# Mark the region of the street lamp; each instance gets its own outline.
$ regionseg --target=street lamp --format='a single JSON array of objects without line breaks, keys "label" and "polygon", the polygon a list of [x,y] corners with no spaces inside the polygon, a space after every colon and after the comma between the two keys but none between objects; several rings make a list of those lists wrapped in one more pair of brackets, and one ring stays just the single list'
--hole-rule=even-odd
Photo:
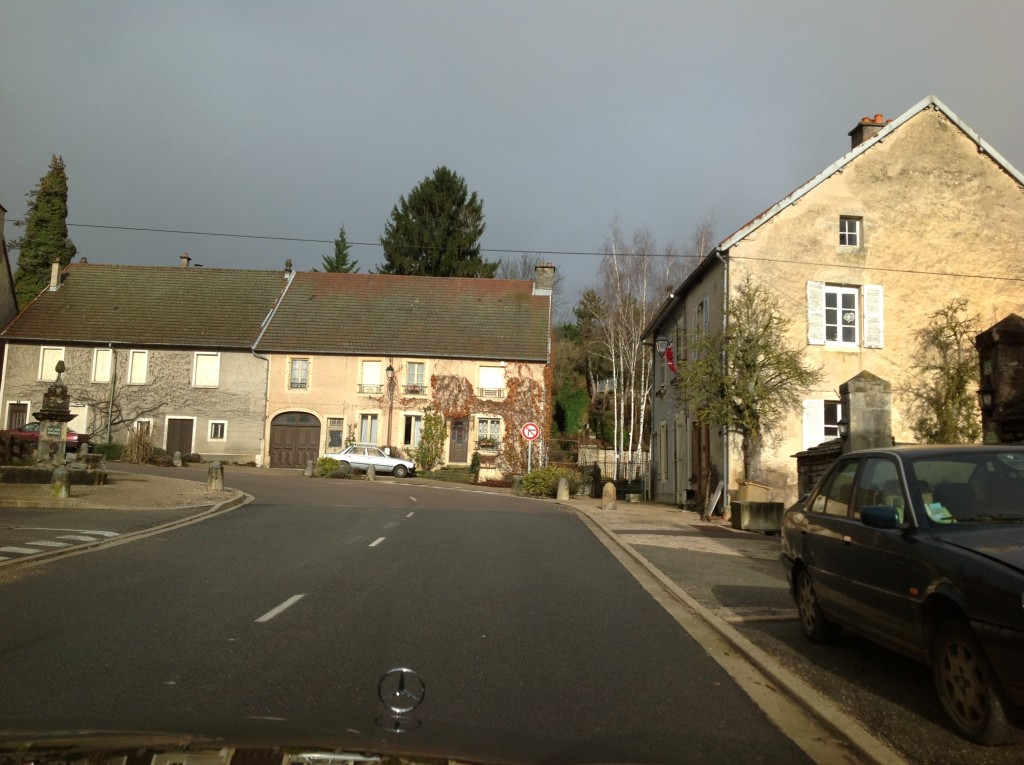
[{"label": "street lamp", "polygon": [[394,378],[395,371],[390,362],[386,369],[386,374],[388,382],[388,413],[387,436],[387,452],[390,457],[391,451],[392,425],[394,394],[394,387],[395,383]]},{"label": "street lamp", "polygon": [[658,354],[664,356],[668,346],[668,339],[663,336],[659,336],[656,340],[655,346]]},{"label": "street lamp", "polygon": [[845,441],[849,436],[849,422],[844,415],[837,423],[838,434],[841,440]]},{"label": "street lamp", "polygon": [[996,391],[991,382],[990,377],[986,375],[982,384],[978,390],[979,405],[982,412],[986,417],[990,417],[994,411],[995,407],[995,395]]}]

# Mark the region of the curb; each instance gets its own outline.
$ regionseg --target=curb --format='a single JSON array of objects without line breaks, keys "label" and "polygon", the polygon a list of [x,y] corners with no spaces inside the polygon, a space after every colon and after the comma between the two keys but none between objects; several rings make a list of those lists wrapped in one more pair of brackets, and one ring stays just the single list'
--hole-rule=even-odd
[{"label": "curb", "polygon": [[761,673],[813,717],[839,737],[847,741],[866,761],[880,765],[904,765],[906,761],[851,717],[837,708],[829,699],[777,663],[764,651],[756,646],[728,623],[701,604],[638,552],[620,538],[618,534],[584,508],[558,502],[584,518],[650,574],[677,600],[691,611],[743,656]]},{"label": "curb", "polygon": [[[239,490],[231,490],[236,492],[235,496],[215,504],[195,514],[154,526],[123,534],[111,539],[102,539],[63,549],[47,551],[17,559],[0,562],[0,570],[19,567],[26,567],[48,563],[58,559],[117,545],[168,531],[180,527],[193,524],[217,515],[231,511],[254,501],[254,497]],[[188,506],[178,508],[159,508],[163,510],[189,509]],[[90,510],[103,510],[112,508],[89,507]],[[26,505],[0,505],[8,507],[23,507]],[[38,507],[49,508],[51,504],[43,504]]]}]

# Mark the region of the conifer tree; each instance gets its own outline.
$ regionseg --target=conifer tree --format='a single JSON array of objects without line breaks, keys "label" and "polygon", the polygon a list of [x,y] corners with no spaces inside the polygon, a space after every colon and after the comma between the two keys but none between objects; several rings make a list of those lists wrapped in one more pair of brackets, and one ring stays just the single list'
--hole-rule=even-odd
[{"label": "conifer tree", "polygon": [[499,264],[481,259],[479,241],[485,227],[482,202],[475,192],[469,194],[465,179],[443,165],[418,185],[393,208],[390,219],[380,240],[384,251],[385,263],[379,267],[378,273],[448,277],[493,277]]},{"label": "conifer tree", "polygon": [[24,307],[49,283],[52,262],[58,258],[62,269],[68,265],[76,253],[76,247],[69,238],[66,220],[68,215],[68,187],[64,161],[60,155],[53,155],[48,172],[28,195],[29,201],[23,225],[25,229],[24,235],[9,244],[10,248],[19,250],[18,267],[14,277],[19,306]]},{"label": "conifer tree", "polygon": [[[344,273],[359,273],[357,261],[349,261],[349,254],[350,246],[347,241],[347,236],[343,225],[339,231],[339,235],[334,242],[334,255],[322,255],[323,272]],[[318,271],[315,267],[312,271]]]}]

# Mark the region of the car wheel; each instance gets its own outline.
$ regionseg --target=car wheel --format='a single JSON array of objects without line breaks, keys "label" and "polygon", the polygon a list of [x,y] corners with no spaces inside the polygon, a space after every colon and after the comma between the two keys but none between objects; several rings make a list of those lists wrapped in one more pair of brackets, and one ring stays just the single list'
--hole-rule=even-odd
[{"label": "car wheel", "polygon": [[999,689],[984,653],[969,627],[964,622],[953,620],[940,625],[931,647],[932,666],[935,684],[942,705],[959,733],[970,741],[986,745],[994,745],[1008,742],[1012,730],[1007,720]]},{"label": "car wheel", "polygon": [[399,478],[405,478],[408,474],[408,469],[403,465],[396,465],[393,470],[393,476]]},{"label": "car wheel", "polygon": [[821,611],[810,575],[806,570],[800,570],[797,577],[796,588],[796,598],[799,618],[804,635],[811,641],[817,643],[829,643],[834,641],[839,633],[839,627],[825,618]]},{"label": "car wheel", "polygon": [[343,474],[347,475],[352,472],[352,468],[351,464],[347,461],[343,460],[339,460],[338,463],[337,471]]}]

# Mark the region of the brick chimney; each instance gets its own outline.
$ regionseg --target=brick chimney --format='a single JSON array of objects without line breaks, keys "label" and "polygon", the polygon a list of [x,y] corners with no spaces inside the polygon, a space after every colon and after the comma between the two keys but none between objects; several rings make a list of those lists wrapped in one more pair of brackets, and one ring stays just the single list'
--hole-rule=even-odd
[{"label": "brick chimney", "polygon": [[553,292],[555,273],[555,266],[551,263],[536,265],[535,272],[535,276],[533,284],[533,295],[542,296],[551,296]]},{"label": "brick chimney", "polygon": [[871,138],[883,129],[891,120],[885,120],[883,114],[875,114],[874,118],[868,117],[863,117],[853,130],[848,134],[851,138],[851,149],[855,148]]},{"label": "brick chimney", "polygon": [[184,252],[180,258],[180,268],[188,268],[190,263],[191,259],[188,252]]}]

